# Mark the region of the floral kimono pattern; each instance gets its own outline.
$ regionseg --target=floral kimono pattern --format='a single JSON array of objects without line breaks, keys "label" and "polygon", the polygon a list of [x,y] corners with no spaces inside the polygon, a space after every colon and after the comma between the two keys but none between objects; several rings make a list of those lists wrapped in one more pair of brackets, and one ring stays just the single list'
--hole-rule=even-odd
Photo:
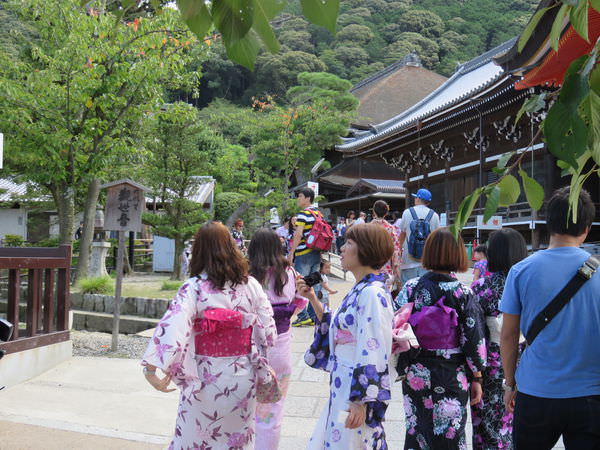
[{"label": "floral kimono pattern", "polygon": [[[247,284],[233,286],[226,284],[223,290],[216,289],[204,274],[197,278],[190,278],[181,287],[158,325],[145,353],[142,363],[156,366],[171,376],[181,392],[174,436],[168,450],[207,449],[254,449],[255,395],[257,381],[269,382],[270,376],[264,355],[268,346],[272,346],[276,337],[276,332],[272,308],[259,283],[250,276]],[[236,356],[207,356],[196,353],[197,345],[203,342],[197,324],[204,316],[204,312],[212,309],[231,310],[233,314],[242,315],[242,329],[251,327],[249,353]],[[232,341],[219,347],[225,352],[237,345]],[[219,324],[212,322],[205,329],[214,329]]]},{"label": "floral kimono pattern", "polygon": [[[385,275],[370,274],[356,284],[346,296],[335,313],[326,312],[319,323],[315,324],[315,340],[305,355],[305,361],[309,366],[330,372],[330,393],[329,402],[322,413],[307,448],[312,449],[334,448],[339,449],[387,449],[383,424],[386,408],[391,397],[390,386],[390,363],[392,340],[392,326],[393,314],[390,295],[384,283]],[[366,422],[360,427],[350,430],[344,426],[350,402],[366,404]]]},{"label": "floral kimono pattern", "polygon": [[296,271],[290,267],[287,270],[288,280],[283,289],[282,295],[277,295],[274,288],[274,281],[271,276],[265,290],[268,298],[274,310],[275,318],[278,331],[278,335],[274,346],[268,349],[267,355],[269,363],[275,372],[283,395],[278,402],[270,404],[257,403],[256,416],[256,441],[255,448],[263,450],[277,450],[279,446],[285,399],[292,371],[291,344],[292,338],[291,323],[291,316],[297,312],[304,309],[309,300],[296,295],[295,278]]},{"label": "floral kimono pattern", "polygon": [[[503,399],[504,392],[502,386],[504,375],[500,355],[500,344],[490,339],[489,325],[486,329],[487,357],[487,366],[483,372],[483,396],[481,402],[471,407],[473,428],[473,448],[483,450],[508,449],[512,448],[512,428],[513,414],[505,410]],[[501,316],[498,306],[503,293],[506,276],[499,271],[479,279],[473,283],[472,288],[474,293],[477,297],[485,315],[487,321]]]},{"label": "floral kimono pattern", "polygon": [[389,233],[392,238],[394,246],[394,251],[391,259],[381,268],[380,272],[387,275],[386,285],[390,291],[393,289],[395,283],[400,282],[400,270],[402,251],[402,247],[400,244],[399,235],[396,228],[384,219],[373,219],[372,222],[381,226]]},{"label": "floral kimono pattern", "polygon": [[405,285],[394,302],[394,308],[398,309],[408,302],[414,302],[413,314],[420,311],[427,306],[432,306],[443,297],[445,306],[455,309],[458,315],[458,325],[459,347],[451,349],[435,349],[423,350],[406,368],[403,386],[406,431],[405,449],[467,449],[465,430],[467,419],[467,406],[469,398],[469,383],[467,373],[482,371],[485,366],[486,356],[485,335],[483,314],[470,289],[448,275],[429,272],[422,277],[409,280]]}]

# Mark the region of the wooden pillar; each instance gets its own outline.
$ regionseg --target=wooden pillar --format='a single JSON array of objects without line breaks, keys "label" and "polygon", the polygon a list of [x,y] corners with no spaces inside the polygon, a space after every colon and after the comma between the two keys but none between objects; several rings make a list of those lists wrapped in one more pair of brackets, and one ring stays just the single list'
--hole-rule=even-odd
[{"label": "wooden pillar", "polygon": [[45,269],[44,284],[43,307],[43,330],[45,334],[55,330],[54,319],[54,295],[55,273],[54,269]]},{"label": "wooden pillar", "polygon": [[27,336],[32,337],[38,334],[39,324],[40,305],[41,277],[41,269],[29,269],[28,274],[28,291],[27,300],[26,323]]},{"label": "wooden pillar", "polygon": [[[59,331],[64,331],[69,329],[69,320],[70,298],[69,294],[70,284],[70,267],[58,269],[57,282],[57,318],[56,329]],[[64,246],[65,257],[67,261],[71,261],[71,246]]]},{"label": "wooden pillar", "polygon": [[7,314],[7,320],[13,324],[14,326],[12,338],[14,340],[19,337],[19,307],[21,292],[21,287],[20,289],[21,282],[20,269],[9,269],[8,295]]}]

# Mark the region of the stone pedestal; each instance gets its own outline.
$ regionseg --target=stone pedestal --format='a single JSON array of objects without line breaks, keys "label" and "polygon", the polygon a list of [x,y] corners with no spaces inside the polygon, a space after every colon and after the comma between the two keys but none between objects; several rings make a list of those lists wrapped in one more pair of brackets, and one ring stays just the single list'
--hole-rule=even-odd
[{"label": "stone pedestal", "polygon": [[107,273],[105,262],[108,252],[111,247],[111,243],[102,241],[98,242],[92,242],[91,255],[89,274],[90,277],[97,277],[108,276],[108,271]]}]

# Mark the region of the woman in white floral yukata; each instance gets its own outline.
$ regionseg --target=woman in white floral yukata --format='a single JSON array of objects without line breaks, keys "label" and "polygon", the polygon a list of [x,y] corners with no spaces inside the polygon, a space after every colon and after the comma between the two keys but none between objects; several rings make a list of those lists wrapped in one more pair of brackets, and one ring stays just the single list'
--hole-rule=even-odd
[{"label": "woman in white floral yukata", "polygon": [[311,288],[307,287],[302,278],[298,282],[298,291],[309,299],[315,310],[318,321],[315,327],[315,339],[305,356],[305,362],[312,367],[330,372],[330,390],[329,403],[324,409],[308,445],[307,449],[387,449],[383,423],[387,405],[391,397],[390,386],[392,378],[390,363],[392,340],[392,325],[393,315],[390,292],[385,285],[386,274],[380,274],[379,270],[392,256],[394,249],[391,237],[382,227],[372,224],[359,224],[351,227],[345,235],[346,241],[341,250],[342,267],[352,272],[357,282],[334,313],[324,309]]},{"label": "woman in white floral yukata", "polygon": [[467,258],[462,238],[455,238],[447,228],[438,228],[430,234],[425,243],[422,261],[423,267],[429,271],[423,276],[409,280],[404,286],[394,303],[394,309],[398,309],[408,303],[412,302],[412,313],[409,320],[421,348],[420,353],[404,369],[405,378],[403,382],[406,433],[404,449],[467,449],[465,430],[470,390],[471,405],[479,403],[482,397],[482,372],[486,363],[485,323],[481,307],[470,289],[451,276],[451,272],[463,272],[467,270]]},{"label": "woman in white floral yukata", "polygon": [[[248,265],[225,226],[214,221],[202,226],[195,237],[190,268],[192,277],[183,284],[158,325],[142,360],[147,381],[159,391],[168,392],[171,379],[181,391],[174,436],[168,450],[207,449],[255,449],[254,436],[256,401],[256,382],[271,382],[272,374],[264,357],[268,346],[272,346],[277,335],[271,305],[260,284],[248,274]],[[161,379],[155,373],[158,367],[167,375]]]},{"label": "woman in white floral yukata", "polygon": [[248,255],[250,263],[250,272],[255,279],[261,283],[273,308],[278,335],[274,347],[269,348],[267,355],[270,365],[275,371],[283,396],[277,403],[257,403],[255,448],[262,450],[278,450],[279,444],[285,399],[292,370],[291,343],[292,339],[291,324],[291,317],[306,307],[308,300],[296,294],[296,277],[297,273],[289,264],[278,236],[274,231],[264,228],[255,232],[248,247]]}]

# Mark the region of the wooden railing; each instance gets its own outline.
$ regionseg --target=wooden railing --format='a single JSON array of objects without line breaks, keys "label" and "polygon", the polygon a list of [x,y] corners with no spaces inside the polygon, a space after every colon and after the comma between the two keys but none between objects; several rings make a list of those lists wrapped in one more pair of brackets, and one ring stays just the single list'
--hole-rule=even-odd
[{"label": "wooden railing", "polygon": [[[495,214],[503,217],[503,225],[509,225],[514,222],[521,222],[531,220],[535,217],[533,211],[527,202],[522,202],[520,203],[516,203],[507,207],[500,207]],[[484,215],[484,208],[475,208],[467,221],[466,226],[474,226],[476,223],[476,215]],[[536,220],[545,220],[546,214],[546,202],[544,202],[543,207],[535,214]],[[600,204],[595,203],[596,214],[594,220],[596,222],[600,221]],[[449,218],[450,223],[454,223],[458,211],[450,211]]]},{"label": "wooden railing", "polygon": [[[9,353],[13,353],[69,340],[69,297],[71,254],[71,247],[66,244],[57,248],[0,248],[0,269],[8,270],[7,320],[15,325],[13,335],[9,342],[0,343],[0,348]],[[25,310],[25,328],[20,328],[21,281],[27,276],[27,290]]]}]

